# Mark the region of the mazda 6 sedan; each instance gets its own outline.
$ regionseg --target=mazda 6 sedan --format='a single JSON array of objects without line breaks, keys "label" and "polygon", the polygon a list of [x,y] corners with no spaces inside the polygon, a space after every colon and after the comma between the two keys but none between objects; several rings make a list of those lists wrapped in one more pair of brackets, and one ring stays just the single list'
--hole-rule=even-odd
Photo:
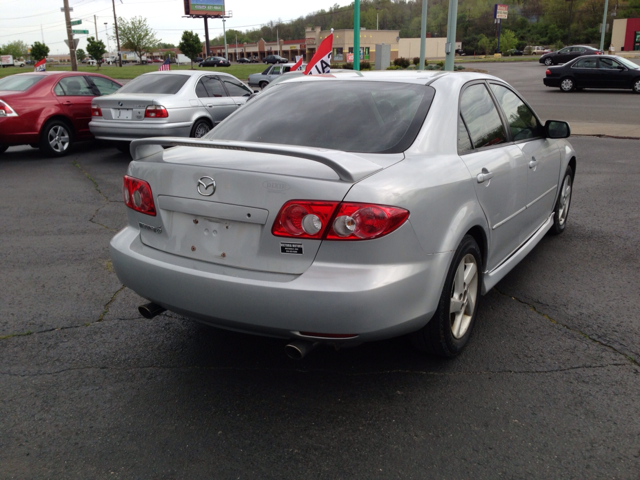
[{"label": "mazda 6 sedan", "polygon": [[[482,297],[527,255],[547,233],[561,234],[567,225],[576,161],[568,124],[559,120],[543,123],[517,91],[498,78],[476,73],[413,72],[353,72],[318,77],[302,76],[280,83],[249,102],[201,139],[155,138],[134,141],[131,148],[135,155],[124,178],[124,201],[128,209],[128,225],[111,240],[111,258],[120,281],[149,301],[138,310],[149,319],[166,309],[219,328],[287,339],[286,351],[299,359],[319,343],[342,347],[408,334],[417,348],[442,357],[460,354],[472,334]],[[274,122],[272,112],[283,112],[282,105],[292,106]]]},{"label": "mazda 6 sedan", "polygon": [[165,136],[202,137],[225,118],[246,102],[252,91],[234,76],[223,73],[212,73],[190,70],[152,72],[137,77],[122,88],[117,94],[102,98],[96,98],[91,104],[92,116],[89,127],[94,136],[99,139],[115,142],[117,147],[124,151],[129,151],[129,143],[134,139],[156,136]]}]

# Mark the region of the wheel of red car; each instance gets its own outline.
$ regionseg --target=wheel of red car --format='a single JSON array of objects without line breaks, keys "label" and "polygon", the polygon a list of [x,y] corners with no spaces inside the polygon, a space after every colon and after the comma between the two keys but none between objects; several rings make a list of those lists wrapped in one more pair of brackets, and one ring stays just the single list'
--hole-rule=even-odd
[{"label": "wheel of red car", "polygon": [[5,152],[8,148],[8,146],[4,145],[0,145],[0,154]]},{"label": "wheel of red car", "polygon": [[547,66],[549,66],[553,65],[553,62],[551,58],[549,57],[544,60],[544,64]]},{"label": "wheel of red car", "polygon": [[567,77],[561,80],[560,87],[561,91],[566,92],[571,92],[575,87],[575,83],[573,79]]},{"label": "wheel of red car", "polygon": [[49,120],[41,131],[40,146],[43,151],[50,156],[64,156],[69,152],[73,144],[73,132],[67,123],[61,120]]},{"label": "wheel of red car", "polygon": [[633,91],[636,93],[640,93],[640,78],[638,78],[634,80],[633,87]]}]

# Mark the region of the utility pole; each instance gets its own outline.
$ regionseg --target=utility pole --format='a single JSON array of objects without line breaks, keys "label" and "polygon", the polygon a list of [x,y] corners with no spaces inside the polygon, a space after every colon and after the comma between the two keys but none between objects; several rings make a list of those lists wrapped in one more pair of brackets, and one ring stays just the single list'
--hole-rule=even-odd
[{"label": "utility pole", "polygon": [[210,53],[209,31],[208,28],[208,17],[204,16],[205,37],[205,46],[206,50],[205,55],[205,60],[209,57]]},{"label": "utility pole", "polygon": [[571,43],[571,32],[572,14],[573,0],[565,0],[570,2],[569,15],[568,35],[567,40],[567,44],[570,45]]},{"label": "utility pole", "polygon": [[226,29],[225,24],[226,20],[224,16],[222,19],[223,23],[224,45],[225,57],[228,61],[227,41],[226,36]]},{"label": "utility pole", "polygon": [[69,44],[70,56],[72,71],[77,71],[77,67],[76,50],[72,32],[70,15],[69,4],[69,0],[63,0],[64,6],[64,11],[66,24],[68,44]]},{"label": "utility pole", "polygon": [[116,13],[115,6],[115,0],[112,0],[114,17],[115,35],[116,36],[117,50],[118,66],[122,68],[122,62],[120,50],[120,45],[119,41],[118,28]]},{"label": "utility pole", "polygon": [[608,0],[605,0],[605,4],[604,9],[602,27],[600,43],[600,50],[604,52],[604,40],[606,28],[607,21],[608,5]]},{"label": "utility pole", "polygon": [[355,0],[354,3],[354,52],[353,71],[360,71],[360,0]]},{"label": "utility pole", "polygon": [[426,47],[426,36],[427,14],[427,0],[423,0],[422,7],[421,30],[420,53],[420,64],[418,68],[420,70],[424,70],[425,65]]},{"label": "utility pole", "polygon": [[445,45],[445,65],[444,70],[449,71],[454,71],[455,46],[457,21],[457,14],[458,0],[449,0],[448,22],[447,33],[447,42]]},{"label": "utility pole", "polygon": [[97,18],[95,14],[94,16],[94,20],[95,32],[95,36],[97,42],[99,40],[98,36],[97,23]]}]

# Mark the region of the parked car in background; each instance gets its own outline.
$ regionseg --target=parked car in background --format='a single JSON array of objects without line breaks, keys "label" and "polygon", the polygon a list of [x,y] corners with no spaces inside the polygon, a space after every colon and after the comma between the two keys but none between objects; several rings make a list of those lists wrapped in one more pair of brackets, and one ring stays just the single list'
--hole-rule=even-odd
[{"label": "parked car in background", "polygon": [[249,59],[244,57],[237,59],[237,63],[256,63],[254,62],[253,62]]},{"label": "parked car in background", "polygon": [[510,49],[505,52],[507,56],[521,56],[525,53],[523,51],[516,49]]},{"label": "parked car in background", "polygon": [[91,102],[94,98],[114,93],[121,87],[120,83],[104,75],[78,72],[31,72],[13,75],[0,79],[0,152],[4,152],[9,146],[28,144],[37,147],[50,156],[61,156],[68,153],[76,141],[92,138],[88,125],[91,118]]},{"label": "parked car in background", "polygon": [[230,62],[226,59],[222,57],[213,56],[207,58],[198,65],[201,67],[230,67]]},{"label": "parked car in background", "polygon": [[[261,73],[250,74],[248,78],[248,86],[264,88],[273,80],[281,75],[290,71],[294,63],[286,63],[284,64],[275,64],[268,67]],[[306,64],[302,65],[306,67]]]},{"label": "parked car in background", "polygon": [[545,53],[549,52],[549,49],[545,48],[547,47],[537,46],[532,46],[534,47],[529,47],[531,54],[536,55],[541,55]]},{"label": "parked car in background", "polygon": [[550,87],[559,87],[564,93],[587,88],[631,89],[636,93],[640,93],[640,66],[622,57],[611,55],[591,55],[580,57],[561,66],[551,66],[546,71],[546,76],[543,80],[544,85]]},{"label": "parked car in background", "polygon": [[92,118],[89,127],[94,136],[99,139],[115,142],[117,147],[126,152],[132,140],[147,137],[172,136],[200,138],[243,104],[252,93],[250,89],[234,76],[223,73],[211,73],[200,70],[177,70],[175,71],[158,71],[140,75],[124,86],[117,94],[102,98],[96,98],[91,106]]},{"label": "parked car in background", "polygon": [[289,61],[287,59],[278,55],[269,55],[264,58],[263,63],[268,64],[288,63],[287,62]]},{"label": "parked car in background", "polygon": [[202,139],[141,139],[131,145],[134,156],[123,182],[129,222],[110,242],[113,266],[121,282],[150,302],[139,309],[149,319],[166,309],[213,326],[291,340],[285,350],[298,359],[320,342],[338,347],[409,334],[418,349],[448,358],[460,353],[471,337],[481,298],[524,258],[547,233],[562,234],[567,224],[576,159],[567,122],[541,120],[514,89],[497,77],[469,72],[351,72],[328,76],[302,76],[283,82],[236,112]]},{"label": "parked car in background", "polygon": [[568,46],[570,47],[565,47],[555,52],[546,53],[540,57],[539,62],[548,66],[565,63],[580,56],[587,55],[599,55],[604,53],[603,51],[589,46]]}]

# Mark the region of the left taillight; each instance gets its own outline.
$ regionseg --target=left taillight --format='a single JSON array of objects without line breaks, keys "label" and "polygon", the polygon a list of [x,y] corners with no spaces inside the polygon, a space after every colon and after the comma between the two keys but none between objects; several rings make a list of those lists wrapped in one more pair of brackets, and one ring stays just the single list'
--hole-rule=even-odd
[{"label": "left taillight", "polygon": [[145,118],[168,118],[168,112],[164,106],[158,105],[148,105],[145,110]]},{"label": "left taillight", "polygon": [[1,100],[0,101],[0,117],[15,117],[19,115],[5,102]]},{"label": "left taillight", "polygon": [[91,108],[91,113],[92,117],[102,117],[101,107],[100,109],[100,107],[96,105],[92,105]]},{"label": "left taillight", "polygon": [[134,210],[147,215],[156,216],[156,212],[150,185],[146,181],[125,175],[124,178],[123,194],[125,204],[130,208]]}]

